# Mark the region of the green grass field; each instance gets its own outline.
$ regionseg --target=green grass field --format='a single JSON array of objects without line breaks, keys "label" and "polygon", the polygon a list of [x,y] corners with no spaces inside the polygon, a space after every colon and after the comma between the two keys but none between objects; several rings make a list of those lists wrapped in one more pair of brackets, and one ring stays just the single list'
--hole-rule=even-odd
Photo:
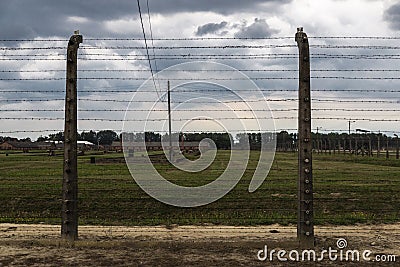
[{"label": "green grass field", "polygon": [[[220,200],[206,206],[195,208],[178,208],[166,205],[154,200],[141,190],[135,183],[122,159],[122,154],[113,153],[95,156],[98,162],[90,165],[90,154],[79,158],[79,215],[81,224],[121,225],[195,224],[257,225],[274,223],[285,224],[296,223],[297,209],[297,155],[293,153],[278,153],[268,177],[260,189],[253,193],[248,193],[248,186],[256,165],[259,152],[252,151],[250,162],[244,176],[234,190]],[[397,195],[400,190],[400,160],[344,155],[314,155],[313,167],[315,200],[315,224],[392,223],[400,220],[400,200]],[[61,215],[62,155],[51,157],[39,152],[26,154],[14,153],[7,156],[1,151],[0,156],[0,222],[27,223],[36,223],[41,222],[59,224]],[[204,172],[192,174],[185,174],[164,163],[156,163],[156,167],[167,179],[181,185],[194,186],[204,184],[216,178],[226,167],[229,151],[219,151],[216,161]]]}]

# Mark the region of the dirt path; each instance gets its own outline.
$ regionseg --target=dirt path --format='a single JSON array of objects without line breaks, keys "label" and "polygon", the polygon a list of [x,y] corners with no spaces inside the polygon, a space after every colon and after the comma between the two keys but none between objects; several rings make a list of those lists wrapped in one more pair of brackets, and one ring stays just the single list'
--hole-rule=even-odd
[{"label": "dirt path", "polygon": [[344,238],[347,242],[347,249],[372,250],[372,256],[379,255],[397,255],[397,262],[374,263],[358,262],[331,262],[327,260],[317,263],[279,262],[276,257],[273,262],[257,260],[257,253],[267,245],[269,249],[284,249],[289,251],[297,248],[296,235],[296,228],[292,226],[282,226],[276,225],[251,227],[211,226],[177,226],[177,225],[154,227],[81,226],[79,230],[80,240],[73,245],[62,243],[59,238],[60,232],[60,226],[44,225],[0,224],[0,267],[5,266],[231,266],[382,266],[400,266],[400,224],[320,227],[316,227],[316,252],[331,247],[337,249],[337,239]]}]

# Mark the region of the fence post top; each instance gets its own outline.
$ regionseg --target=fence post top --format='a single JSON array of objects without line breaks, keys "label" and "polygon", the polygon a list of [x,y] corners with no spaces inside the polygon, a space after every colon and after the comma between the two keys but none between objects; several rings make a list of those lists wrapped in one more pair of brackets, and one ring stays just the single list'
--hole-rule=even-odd
[{"label": "fence post top", "polygon": [[295,39],[298,44],[303,43],[308,43],[308,39],[307,34],[303,31],[303,27],[299,27],[298,29],[297,27],[297,32],[295,36]]},{"label": "fence post top", "polygon": [[78,45],[83,42],[83,36],[79,34],[79,31],[75,31],[74,33],[75,34],[71,36],[69,42],[70,45],[78,44]]}]

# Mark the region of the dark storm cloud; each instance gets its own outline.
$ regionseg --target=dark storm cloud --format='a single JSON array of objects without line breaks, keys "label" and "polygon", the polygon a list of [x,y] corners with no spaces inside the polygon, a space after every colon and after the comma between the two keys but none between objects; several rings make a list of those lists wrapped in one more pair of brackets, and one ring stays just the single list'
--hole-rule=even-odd
[{"label": "dark storm cloud", "polygon": [[208,23],[204,25],[198,27],[196,34],[198,36],[203,36],[203,35],[216,33],[226,27],[228,23],[224,21],[220,23]]},{"label": "dark storm cloud", "polygon": [[235,32],[235,37],[240,38],[262,38],[269,37],[274,34],[280,32],[278,31],[270,28],[265,19],[260,19],[256,18],[252,24],[248,26],[241,26],[241,28],[236,34]]},{"label": "dark storm cloud", "polygon": [[238,0],[205,0],[201,1],[191,0],[166,0],[158,1],[156,5],[154,0],[152,0],[151,7],[154,12],[165,13],[173,13],[191,11],[193,12],[198,11],[209,11],[217,13],[226,14],[241,12],[246,11],[256,11],[258,6],[262,4],[282,5],[290,2],[293,0],[254,0],[250,1]]},{"label": "dark storm cloud", "polygon": [[[39,36],[69,36],[74,29],[78,27],[87,34],[92,35],[103,35],[112,34],[111,30],[105,28],[103,23],[106,21],[127,18],[137,18],[138,14],[137,2],[134,0],[120,0],[116,1],[106,0],[71,0],[67,1],[41,0],[12,0],[8,1],[0,1],[0,22],[2,26],[2,33],[3,38],[31,38]],[[272,10],[275,5],[281,5],[289,2],[292,0],[255,0],[251,1],[235,0],[208,0],[204,1],[186,0],[149,0],[150,9],[152,13],[169,14],[185,12],[209,11],[224,14],[229,14],[247,11],[254,11],[262,4],[270,4],[267,10]],[[85,18],[85,21],[72,21],[67,19],[71,17],[76,17]],[[147,8],[146,1],[141,0],[143,13],[147,13]]]},{"label": "dark storm cloud", "polygon": [[390,27],[394,30],[400,30],[400,3],[398,3],[393,5],[385,11],[384,15],[384,19],[389,23]]},{"label": "dark storm cloud", "polygon": [[[2,36],[5,38],[31,38],[41,36],[63,36],[70,35],[75,28],[79,26],[83,30],[87,32],[92,32],[101,33],[102,21],[126,17],[133,14],[137,14],[137,7],[134,1],[128,1],[124,0],[118,1],[117,5],[115,1],[99,0],[91,0],[79,1],[75,0],[63,1],[41,0],[16,0],[12,1],[0,1],[0,22],[2,26]],[[85,20],[79,22],[70,20],[71,17],[76,17],[85,18]]]}]

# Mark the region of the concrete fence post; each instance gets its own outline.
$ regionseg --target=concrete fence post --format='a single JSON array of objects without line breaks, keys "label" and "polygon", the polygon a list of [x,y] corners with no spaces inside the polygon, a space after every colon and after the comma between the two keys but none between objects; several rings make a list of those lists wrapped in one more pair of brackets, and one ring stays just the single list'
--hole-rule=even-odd
[{"label": "concrete fence post", "polygon": [[82,36],[77,33],[71,37],[68,44],[67,53],[66,91],[65,110],[64,146],[64,159],[62,197],[62,219],[61,234],[62,238],[72,241],[76,240],[78,237],[78,210],[77,206],[78,196],[78,185],[77,162],[77,57],[79,45],[83,42]]},{"label": "concrete fence post", "polygon": [[314,248],[314,231],[313,208],[313,190],[312,167],[312,151],[311,128],[311,105],[310,82],[310,58],[308,37],[302,28],[298,28],[295,38],[299,51],[299,97],[298,122],[299,152],[298,156],[299,164],[298,187],[298,211],[297,234],[300,247],[305,248]]}]

